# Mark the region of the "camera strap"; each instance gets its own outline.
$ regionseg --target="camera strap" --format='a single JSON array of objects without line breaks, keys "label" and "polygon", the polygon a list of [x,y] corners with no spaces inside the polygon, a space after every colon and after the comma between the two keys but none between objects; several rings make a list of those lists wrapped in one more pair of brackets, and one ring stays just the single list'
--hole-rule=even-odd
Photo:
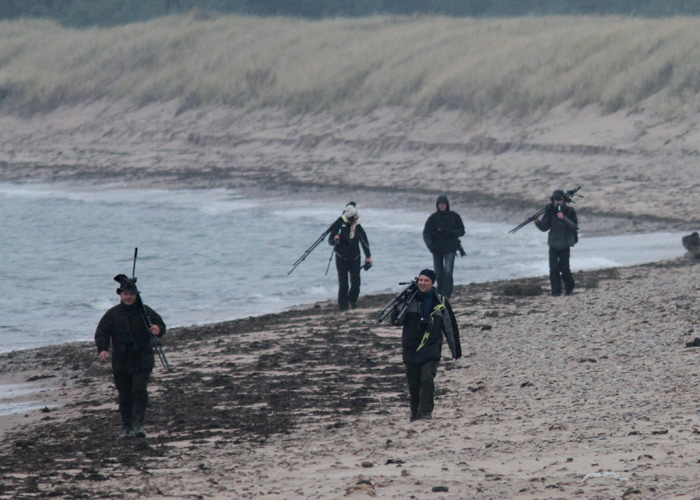
[{"label": "camera strap", "polygon": [[434,321],[434,314],[438,312],[438,311],[442,311],[446,309],[444,298],[441,303],[434,307],[430,314],[430,320],[426,327],[424,334],[418,347],[415,352],[417,352],[422,349],[429,339]]}]

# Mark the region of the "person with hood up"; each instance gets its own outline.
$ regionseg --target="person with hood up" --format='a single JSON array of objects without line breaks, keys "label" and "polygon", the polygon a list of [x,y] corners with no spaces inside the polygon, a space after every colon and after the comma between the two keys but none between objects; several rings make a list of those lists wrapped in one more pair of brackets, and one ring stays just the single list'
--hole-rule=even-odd
[{"label": "person with hood up", "polygon": [[552,204],[543,215],[542,221],[538,217],[534,221],[537,228],[544,232],[548,231],[549,263],[551,290],[551,296],[561,296],[563,279],[565,295],[572,295],[575,285],[574,279],[570,267],[570,249],[578,240],[578,222],[575,210],[566,204],[566,194],[563,189],[555,189],[550,199]]},{"label": "person with hood up", "polygon": [[434,270],[436,274],[439,294],[449,299],[453,290],[453,277],[454,263],[457,251],[464,255],[459,238],[465,234],[465,229],[461,217],[455,212],[450,210],[450,204],[447,196],[443,194],[438,197],[436,203],[437,211],[430,215],[425,224],[423,232],[423,239],[433,257]]},{"label": "person with hood up", "polygon": [[128,278],[124,275],[118,275],[114,279],[120,283],[117,293],[120,297],[120,303],[108,310],[100,320],[95,333],[95,340],[100,362],[105,363],[110,359],[109,349],[111,345],[112,350],[111,363],[114,380],[118,393],[118,401],[122,424],[121,438],[146,437],[144,425],[148,396],[147,386],[154,366],[154,355],[150,335],[162,337],[165,333],[166,327],[160,315],[148,306],[143,305],[149,316],[152,324],[149,331],[146,324],[135,279]]},{"label": "person with hood up", "polygon": [[[331,227],[328,240],[329,244],[334,247],[335,260],[338,277],[338,303],[340,311],[344,311],[350,308],[355,309],[359,295],[361,282],[360,273],[362,267],[369,269],[372,264],[369,241],[366,234],[359,222],[359,215],[355,203],[350,203],[345,208],[342,215]],[[364,266],[362,265],[360,247],[364,253],[365,259]]]},{"label": "person with hood up", "polygon": [[403,360],[406,366],[406,376],[410,398],[410,421],[422,419],[431,419],[434,406],[435,378],[441,355],[443,334],[447,342],[453,359],[459,359],[462,354],[457,322],[448,300],[437,292],[433,286],[436,276],[433,270],[425,269],[420,272],[416,285],[418,290],[413,299],[403,304],[403,310],[399,310],[398,304],[392,311],[391,318],[393,326],[402,326],[402,346]]}]

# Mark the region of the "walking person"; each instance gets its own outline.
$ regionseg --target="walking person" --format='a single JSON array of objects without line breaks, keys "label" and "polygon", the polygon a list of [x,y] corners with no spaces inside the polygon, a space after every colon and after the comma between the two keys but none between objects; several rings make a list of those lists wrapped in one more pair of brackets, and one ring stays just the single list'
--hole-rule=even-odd
[{"label": "walking person", "polygon": [[454,263],[457,251],[464,255],[459,238],[465,234],[465,229],[461,217],[455,212],[450,210],[450,204],[447,196],[443,194],[437,198],[436,205],[437,210],[426,221],[423,232],[423,239],[433,257],[434,270],[436,274],[439,293],[446,298],[450,299],[453,289],[453,277]]},{"label": "walking person", "polygon": [[[120,297],[120,303],[108,310],[100,320],[95,333],[95,340],[100,362],[105,363],[111,358],[108,350],[112,349],[111,362],[114,380],[118,393],[119,410],[122,423],[121,438],[146,437],[144,425],[148,396],[147,386],[154,366],[154,355],[150,335],[161,337],[165,334],[166,327],[160,315],[148,306],[141,307],[140,299],[135,280],[119,274],[114,279],[120,283],[117,293]],[[144,307],[149,316],[152,324],[148,330],[143,312]]]},{"label": "walking person", "polygon": [[549,231],[548,237],[549,255],[549,264],[551,291],[551,296],[562,296],[562,280],[564,284],[564,291],[566,295],[572,295],[575,285],[574,279],[570,267],[570,249],[578,240],[578,222],[575,210],[567,204],[567,196],[563,189],[555,189],[552,194],[551,199],[552,205],[543,213],[542,220],[535,218],[535,225],[543,232]]},{"label": "walking person", "polygon": [[355,204],[351,203],[346,206],[342,216],[332,225],[328,239],[329,244],[334,247],[335,260],[338,277],[338,304],[341,311],[355,308],[359,296],[361,281],[360,272],[363,266],[361,262],[361,248],[365,258],[364,268],[369,269],[372,263],[370,247],[366,233],[359,223],[359,215]]},{"label": "walking person", "polygon": [[431,419],[434,406],[435,378],[442,351],[442,339],[444,334],[453,359],[459,359],[462,355],[457,322],[448,300],[437,292],[434,287],[436,276],[432,269],[424,269],[419,274],[417,284],[418,291],[413,299],[404,304],[405,311],[400,311],[398,306],[393,309],[391,317],[393,326],[402,326],[402,346],[403,360],[406,366],[406,376],[410,398],[410,421],[422,419]]}]

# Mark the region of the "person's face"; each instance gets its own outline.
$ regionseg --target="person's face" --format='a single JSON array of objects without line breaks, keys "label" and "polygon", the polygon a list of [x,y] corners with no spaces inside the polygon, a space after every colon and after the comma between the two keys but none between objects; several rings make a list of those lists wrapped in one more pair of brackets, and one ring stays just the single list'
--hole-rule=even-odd
[{"label": "person's face", "polygon": [[433,281],[429,278],[427,276],[421,275],[418,279],[418,287],[421,292],[425,293],[431,290],[433,286]]},{"label": "person's face", "polygon": [[120,295],[121,299],[122,302],[127,305],[133,305],[136,300],[137,296],[137,294],[133,292],[127,291],[122,291]]},{"label": "person's face", "polygon": [[553,200],[556,205],[562,205],[564,202],[563,198],[559,197],[555,197]]},{"label": "person's face", "polygon": [[443,202],[439,202],[441,203],[438,203],[438,209],[441,211],[446,211],[447,209],[447,203]]}]

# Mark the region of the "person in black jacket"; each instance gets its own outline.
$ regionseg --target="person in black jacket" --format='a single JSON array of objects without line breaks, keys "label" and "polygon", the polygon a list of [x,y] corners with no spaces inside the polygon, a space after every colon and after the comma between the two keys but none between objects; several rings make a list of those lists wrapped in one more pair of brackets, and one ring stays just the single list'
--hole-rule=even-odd
[{"label": "person in black jacket", "polygon": [[370,248],[366,233],[359,223],[359,216],[355,205],[351,203],[346,206],[342,215],[331,227],[328,240],[329,244],[334,247],[335,259],[339,285],[338,296],[339,310],[344,311],[350,307],[354,309],[359,296],[361,283],[360,272],[362,268],[360,246],[364,252],[365,260],[364,267],[368,270],[372,263]]},{"label": "person in black jacket", "polygon": [[160,315],[148,306],[144,306],[150,317],[152,324],[149,331],[146,326],[135,281],[120,275],[114,279],[121,282],[117,292],[121,299],[119,304],[108,310],[100,320],[95,333],[95,341],[99,355],[100,362],[105,363],[110,359],[109,350],[111,344],[112,350],[111,362],[114,380],[118,393],[118,400],[123,429],[121,434],[121,438],[147,437],[143,428],[148,400],[147,386],[154,366],[154,355],[149,335],[164,336],[166,327]]},{"label": "person in black jacket", "polygon": [[552,205],[543,215],[542,220],[535,218],[535,225],[543,232],[548,231],[550,283],[551,283],[551,296],[561,296],[563,279],[565,295],[572,295],[575,285],[574,279],[570,267],[570,249],[578,240],[578,222],[575,210],[566,204],[566,195],[563,189],[556,189],[551,196]]},{"label": "person in black jacket", "polygon": [[457,251],[463,252],[459,238],[465,234],[465,229],[461,217],[455,212],[450,210],[449,200],[446,195],[440,195],[437,200],[436,205],[437,210],[426,221],[423,232],[423,239],[433,257],[433,262],[438,284],[438,293],[449,299],[453,289],[453,275],[454,263]]},{"label": "person in black jacket", "polygon": [[393,326],[402,326],[402,344],[403,360],[406,366],[406,375],[410,398],[411,421],[422,419],[431,419],[434,406],[434,381],[441,356],[443,334],[447,342],[453,359],[459,359],[462,355],[457,322],[448,300],[437,292],[433,287],[436,275],[433,270],[425,269],[419,273],[417,285],[418,291],[413,299],[400,310],[397,305],[392,311],[391,318]]}]

